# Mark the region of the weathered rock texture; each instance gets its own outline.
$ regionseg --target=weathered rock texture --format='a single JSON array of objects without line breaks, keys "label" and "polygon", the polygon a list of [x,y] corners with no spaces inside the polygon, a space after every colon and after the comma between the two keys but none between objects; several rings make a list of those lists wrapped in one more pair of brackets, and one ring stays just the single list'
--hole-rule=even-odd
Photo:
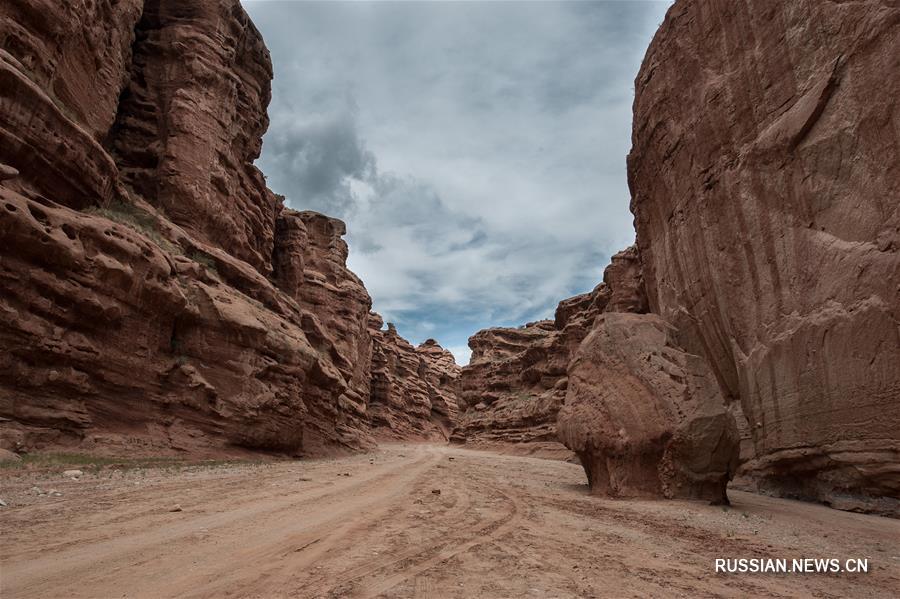
[{"label": "weathered rock texture", "polygon": [[536,443],[555,442],[555,419],[564,393],[565,357],[560,358],[561,363],[552,368],[548,361],[558,355],[550,351],[559,335],[551,321],[541,321],[518,328],[494,328],[480,331],[468,340],[472,352],[469,364],[463,368],[460,385],[461,399],[465,407],[452,437],[452,441],[474,443],[508,442],[513,443]]},{"label": "weathered rock texture", "polygon": [[841,2],[753,0],[746,2],[684,1],[674,4],[652,43],[636,81],[633,146],[628,163],[638,241],[651,310],[678,327],[681,346],[706,358],[727,400],[740,400],[758,456],[744,468],[765,489],[782,494],[826,501],[836,506],[900,512],[900,282],[900,79],[885,74],[900,72],[900,6],[884,1]]},{"label": "weathered rock texture", "polygon": [[717,503],[727,502],[726,487],[738,466],[739,442],[738,430],[713,377],[702,358],[684,351],[678,344],[673,327],[655,315],[647,314],[647,302],[639,254],[633,247],[615,255],[604,273],[603,294],[595,304],[599,312],[587,337],[569,356],[567,393],[558,420],[559,438],[579,456],[593,491],[616,496],[642,495],[707,499]]},{"label": "weathered rock texture", "polygon": [[160,208],[171,220],[202,241],[230,248],[232,254],[262,270],[270,268],[276,207],[275,197],[266,187],[262,174],[251,163],[260,155],[261,137],[269,123],[264,107],[269,103],[272,66],[263,40],[238,3],[214,1],[184,2],[169,0],[146,0],[141,18],[136,25],[128,84],[122,91],[114,126],[106,133],[105,142],[118,163],[123,180],[150,203]]},{"label": "weathered rock texture", "polygon": [[455,385],[460,371],[451,355],[431,339],[417,348],[398,335],[394,325],[389,322],[386,330],[382,330],[383,320],[373,312],[368,320],[374,344],[372,363],[372,380],[369,407],[375,434],[382,437],[408,439],[447,439],[457,411]]},{"label": "weathered rock texture", "polygon": [[[208,449],[223,444],[301,453],[319,450],[329,444],[353,448],[366,444],[365,415],[346,409],[342,401],[349,385],[330,357],[314,346],[315,318],[247,265],[214,248],[192,258],[164,248],[150,236],[97,214],[82,214],[36,196],[30,198],[1,188],[0,238],[5,248],[16,248],[0,258],[0,336],[4,349],[0,371],[0,411],[5,439],[28,448],[79,443],[88,448],[93,444],[135,445],[135,449]],[[181,246],[195,246],[182,232]]]},{"label": "weathered rock texture", "polygon": [[[272,71],[267,49],[237,0],[209,0],[189,3],[160,0],[71,3],[13,0],[0,8],[0,247],[0,446],[22,449],[67,446],[100,450],[112,446],[150,452],[179,450],[214,453],[233,448],[263,449],[302,455],[363,448],[374,442],[371,410],[373,337],[369,330],[370,299],[361,281],[346,268],[345,224],[317,213],[287,210],[252,163],[261,150]],[[455,391],[451,364],[403,373],[401,386],[421,388],[430,408],[424,411],[378,406],[377,418],[395,437],[419,430],[442,430],[454,416]],[[404,345],[399,338],[391,340],[389,353]]]},{"label": "weathered rock texture", "polygon": [[451,352],[445,349],[434,339],[428,339],[415,348],[426,367],[422,376],[429,386],[429,392],[432,408],[430,417],[432,421],[437,423],[441,430],[442,435],[446,438],[453,429],[457,420],[459,411],[459,380],[461,369]]},{"label": "weathered rock texture", "polygon": [[14,165],[33,189],[67,206],[79,208],[114,199],[123,193],[114,162],[100,144],[116,118],[119,94],[128,81],[135,25],[142,14],[143,0],[120,1],[104,0],[87,4],[28,0],[11,0],[0,5],[0,112],[5,116],[0,123],[0,163]]},{"label": "weathered rock texture", "polygon": [[593,491],[616,496],[642,495],[709,499],[715,502],[727,502],[726,487],[738,466],[738,434],[732,415],[728,412],[715,380],[704,360],[681,349],[674,338],[674,328],[656,315],[609,312],[598,317],[592,330],[573,357],[568,370],[569,382],[565,405],[559,415],[560,440],[577,453],[585,469]]}]

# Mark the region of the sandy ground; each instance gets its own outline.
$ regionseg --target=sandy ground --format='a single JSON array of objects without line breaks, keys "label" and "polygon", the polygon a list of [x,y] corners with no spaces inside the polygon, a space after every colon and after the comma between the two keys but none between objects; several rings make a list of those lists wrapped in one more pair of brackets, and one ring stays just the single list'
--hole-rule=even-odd
[{"label": "sandy ground", "polygon": [[[587,495],[582,468],[568,463],[429,445],[388,446],[375,453],[338,459],[170,470],[154,469],[103,472],[74,481],[52,472],[41,475],[3,474],[0,496],[10,505],[0,509],[0,597],[103,597],[477,597],[896,597],[900,592],[900,521],[835,511],[824,507],[734,492],[730,509],[691,502],[607,500]],[[716,557],[850,557],[869,558],[869,574],[714,574]],[[36,496],[32,486],[56,489],[62,496]]]}]

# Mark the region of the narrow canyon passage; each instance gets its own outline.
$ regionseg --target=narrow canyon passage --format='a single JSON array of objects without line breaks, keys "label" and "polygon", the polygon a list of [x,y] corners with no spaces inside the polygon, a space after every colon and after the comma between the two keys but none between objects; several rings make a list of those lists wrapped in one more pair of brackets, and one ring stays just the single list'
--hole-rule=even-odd
[{"label": "narrow canyon passage", "polygon": [[[680,501],[617,501],[588,496],[580,466],[563,462],[493,454],[437,445],[392,445],[373,453],[333,459],[170,469],[139,469],[89,474],[76,481],[54,474],[47,480],[3,475],[3,493],[13,504],[0,512],[2,587],[9,597],[550,597],[745,596],[888,597],[900,587],[900,521],[831,510],[819,506],[734,492],[730,509]],[[869,574],[717,575],[712,570],[716,557],[869,557]],[[36,497],[29,492],[35,483],[60,490],[61,497]]]}]

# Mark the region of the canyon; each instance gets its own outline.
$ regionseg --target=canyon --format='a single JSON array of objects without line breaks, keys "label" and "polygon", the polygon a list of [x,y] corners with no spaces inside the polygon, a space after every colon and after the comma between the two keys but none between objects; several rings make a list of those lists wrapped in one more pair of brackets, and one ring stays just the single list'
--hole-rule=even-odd
[{"label": "canyon", "polygon": [[[897,135],[877,124],[897,119],[894,84],[876,85],[867,76],[897,66],[897,10],[874,0],[853,11],[841,5],[807,3],[808,12],[760,0],[745,8],[679,1],[658,30],[636,79],[632,149],[627,161],[637,244],[615,255],[595,290],[559,302],[554,319],[482,331],[471,337],[472,361],[462,369],[434,339],[414,348],[375,312],[364,284],[348,267],[345,223],[319,213],[288,209],[255,166],[267,126],[273,64],[261,36],[237,1],[176,4],[159,0],[102,1],[83,11],[20,0],[0,8],[3,40],[0,211],[0,281],[0,447],[19,452],[65,448],[87,451],[237,456],[256,451],[310,457],[371,449],[380,441],[447,439],[476,448],[581,461],[592,489],[606,495],[702,498],[727,503],[727,485],[857,510],[900,515],[900,291],[900,225],[897,163],[877,158],[898,153]],[[815,37],[814,24],[860,32],[834,35],[811,50],[796,45]]]},{"label": "canyon", "polygon": [[[559,301],[552,319],[479,331],[470,337],[471,361],[463,367],[433,338],[414,346],[377,312],[364,282],[348,268],[347,225],[337,218],[288,207],[255,165],[268,127],[273,67],[266,44],[238,0],[99,0],[83,3],[13,0],[0,4],[0,501],[2,591],[19,596],[149,596],[482,597],[679,596],[894,596],[900,581],[900,81],[900,7],[882,0],[851,2],[677,0],[659,27],[635,80],[631,153],[625,159],[637,240],[613,256],[593,290]],[[719,557],[814,557],[867,558],[871,572],[820,576],[729,576],[712,573]]]}]

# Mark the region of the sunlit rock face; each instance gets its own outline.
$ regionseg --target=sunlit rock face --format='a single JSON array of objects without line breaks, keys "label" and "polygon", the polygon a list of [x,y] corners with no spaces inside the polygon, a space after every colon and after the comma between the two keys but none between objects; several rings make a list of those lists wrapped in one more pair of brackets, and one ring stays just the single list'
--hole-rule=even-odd
[{"label": "sunlit rock face", "polygon": [[900,198],[899,79],[885,76],[900,69],[900,7],[888,2],[713,2],[685,0],[674,4],[652,43],[637,77],[632,150],[628,162],[638,246],[651,310],[678,327],[678,340],[687,350],[706,359],[727,401],[740,402],[757,457],[743,468],[765,491],[828,502],[834,506],[897,513],[900,488]]}]

